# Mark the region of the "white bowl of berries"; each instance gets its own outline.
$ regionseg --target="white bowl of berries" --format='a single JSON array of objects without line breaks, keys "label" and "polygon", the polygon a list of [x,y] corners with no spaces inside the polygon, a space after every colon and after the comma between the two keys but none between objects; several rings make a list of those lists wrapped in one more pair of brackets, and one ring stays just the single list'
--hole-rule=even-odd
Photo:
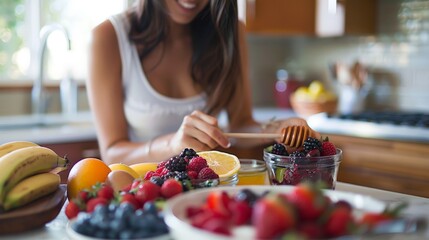
[{"label": "white bowl of berries", "polygon": [[288,149],[288,147],[280,143],[276,143],[264,149],[264,159],[268,167],[268,173],[271,185],[296,185],[301,182],[305,181],[316,182],[323,182],[325,188],[330,189],[335,189],[339,167],[342,157],[342,150],[335,147],[335,145],[326,138],[321,141],[315,138],[310,137],[305,140],[302,146],[298,148]]},{"label": "white bowl of berries", "polygon": [[322,190],[309,183],[302,183],[295,186],[252,186],[220,187],[213,189],[201,189],[178,196],[168,201],[165,210],[165,221],[169,228],[172,237],[179,240],[200,239],[212,240],[229,239],[321,239],[356,234],[360,234],[367,230],[369,226],[363,221],[365,214],[382,214],[386,207],[384,203],[370,197],[346,192],[327,190]]}]

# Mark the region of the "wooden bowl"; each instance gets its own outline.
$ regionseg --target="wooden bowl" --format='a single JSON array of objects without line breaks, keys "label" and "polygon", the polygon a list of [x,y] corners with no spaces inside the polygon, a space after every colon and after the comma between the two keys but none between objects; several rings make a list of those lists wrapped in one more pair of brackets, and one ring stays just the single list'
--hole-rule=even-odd
[{"label": "wooden bowl", "polygon": [[337,112],[337,108],[338,100],[336,99],[324,101],[320,101],[300,100],[293,96],[295,95],[291,95],[290,102],[293,109],[298,115],[305,118],[317,113],[325,112],[329,114],[332,114]]}]

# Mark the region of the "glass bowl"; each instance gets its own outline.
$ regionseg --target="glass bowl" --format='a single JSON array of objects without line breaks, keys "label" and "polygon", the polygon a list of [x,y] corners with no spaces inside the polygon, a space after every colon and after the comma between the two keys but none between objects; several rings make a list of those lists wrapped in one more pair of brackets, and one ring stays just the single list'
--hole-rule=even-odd
[{"label": "glass bowl", "polygon": [[296,185],[301,182],[305,181],[314,182],[321,182],[325,184],[324,188],[331,189],[335,189],[338,171],[342,156],[342,150],[337,148],[336,150],[336,154],[331,156],[307,157],[294,157],[277,155],[270,153],[265,147],[264,152],[264,161],[266,162],[268,169],[268,174],[271,185]]}]

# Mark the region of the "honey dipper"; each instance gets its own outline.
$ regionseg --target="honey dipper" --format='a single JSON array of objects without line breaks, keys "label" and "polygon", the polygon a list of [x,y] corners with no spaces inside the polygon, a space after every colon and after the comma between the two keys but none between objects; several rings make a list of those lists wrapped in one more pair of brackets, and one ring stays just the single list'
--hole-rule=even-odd
[{"label": "honey dipper", "polygon": [[303,142],[310,136],[314,136],[314,132],[309,126],[302,126],[294,125],[283,128],[281,133],[224,133],[224,135],[228,137],[239,138],[272,138],[276,139],[280,138],[281,140],[280,142],[290,147],[294,147],[296,148],[302,146]]}]

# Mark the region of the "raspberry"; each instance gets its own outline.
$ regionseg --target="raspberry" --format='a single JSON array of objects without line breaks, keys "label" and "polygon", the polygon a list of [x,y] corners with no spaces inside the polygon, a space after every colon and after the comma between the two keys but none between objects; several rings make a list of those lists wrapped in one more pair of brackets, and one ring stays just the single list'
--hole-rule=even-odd
[{"label": "raspberry", "polygon": [[218,174],[215,173],[211,168],[207,167],[203,168],[198,174],[198,178],[201,179],[207,180],[210,179],[217,179],[219,178]]},{"label": "raspberry", "polygon": [[192,179],[197,179],[198,177],[198,172],[194,171],[188,171],[187,173],[189,178]]},{"label": "raspberry", "polygon": [[165,181],[161,188],[161,195],[167,199],[172,197],[182,192],[183,192],[182,186],[180,182],[174,179],[169,179]]},{"label": "raspberry", "polygon": [[322,143],[321,157],[322,156],[328,156],[335,155],[336,153],[336,149],[335,145],[332,142],[326,141]]},{"label": "raspberry", "polygon": [[168,161],[169,160],[166,160],[161,162],[157,165],[157,169],[162,168],[164,168],[166,164]]},{"label": "raspberry", "polygon": [[144,180],[150,180],[152,176],[156,176],[156,173],[153,171],[150,171],[146,172],[146,173],[144,177]]},{"label": "raspberry", "polygon": [[204,168],[208,167],[207,160],[201,157],[193,157],[189,162],[188,167],[187,165],[187,170],[190,171],[194,171],[198,173],[199,172]]},{"label": "raspberry", "polygon": [[313,149],[308,152],[307,151],[306,157],[317,157],[321,156],[321,154],[319,150],[320,149],[315,148],[317,149]]},{"label": "raspberry", "polygon": [[289,155],[288,153],[285,145],[280,143],[275,143],[272,148],[272,149],[271,153],[277,155],[287,156]]}]

